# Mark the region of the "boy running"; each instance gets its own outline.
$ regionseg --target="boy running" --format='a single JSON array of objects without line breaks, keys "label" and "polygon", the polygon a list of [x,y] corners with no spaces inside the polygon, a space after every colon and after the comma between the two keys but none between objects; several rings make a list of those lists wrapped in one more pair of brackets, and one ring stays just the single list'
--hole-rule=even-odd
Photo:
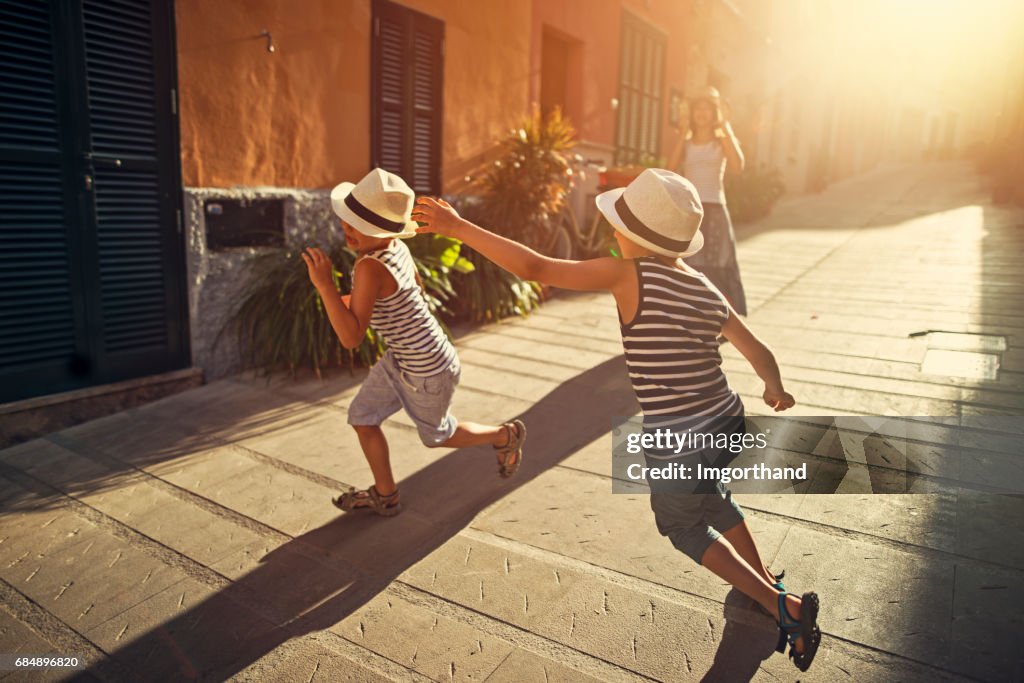
[{"label": "boy running", "polygon": [[[681,416],[734,417],[726,423],[734,426],[745,410],[739,396],[729,386],[721,367],[720,334],[735,345],[765,383],[764,401],[777,412],[794,406],[794,398],[784,390],[776,361],[770,350],[755,336],[707,278],[682,261],[700,250],[704,241],[699,229],[704,209],[691,182],[668,170],[646,169],[626,188],[614,189],[597,196],[597,206],[614,228],[622,259],[608,257],[577,261],[552,259],[462,219],[445,201],[421,197],[412,218],[424,225],[420,230],[458,238],[497,264],[523,278],[567,289],[612,292],[617,304],[627,367],[646,422]],[[810,666],[820,643],[817,594],[790,595],[763,562],[740,508],[720,481],[712,495],[651,492],[651,505],[659,531],[672,541],[673,545],[778,616],[781,653],[789,640],[790,656],[803,672]]]},{"label": "boy running", "polygon": [[340,219],[347,246],[359,254],[353,269],[352,294],[340,297],[332,279],[333,264],[320,248],[308,248],[303,255],[310,279],[319,293],[335,333],[345,348],[357,348],[364,340],[369,326],[382,335],[388,347],[386,353],[371,369],[348,410],[348,423],[354,427],[375,482],[366,490],[351,489],[332,501],[342,510],[369,509],[390,517],[403,509],[390,464],[388,444],[380,425],[386,418],[403,408],[412,419],[425,446],[459,448],[490,444],[497,450],[500,476],[509,477],[519,469],[527,429],[519,419],[496,426],[457,421],[451,413],[452,398],[461,373],[457,353],[427,305],[412,256],[402,240],[416,235],[416,225],[410,218],[415,196],[400,176],[375,168],[356,185],[343,182],[331,191],[331,206]]}]

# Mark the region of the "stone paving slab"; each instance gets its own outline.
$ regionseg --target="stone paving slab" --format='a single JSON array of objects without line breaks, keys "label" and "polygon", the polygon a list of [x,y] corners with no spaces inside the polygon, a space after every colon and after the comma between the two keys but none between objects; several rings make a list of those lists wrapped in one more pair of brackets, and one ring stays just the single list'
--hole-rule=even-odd
[{"label": "stone paving slab", "polygon": [[1014,313],[1013,309],[993,310],[989,307],[979,306],[973,310],[964,310],[945,305],[944,299],[930,299],[921,303],[903,302],[885,302],[886,306],[878,306],[879,302],[868,298],[871,294],[849,293],[842,299],[815,297],[811,291],[791,290],[780,293],[759,310],[767,312],[781,312],[802,314],[807,316],[828,313],[839,315],[846,311],[852,315],[877,320],[898,320],[907,315],[922,319],[927,318],[931,325],[990,325],[1019,329],[1022,324],[1020,315]]},{"label": "stone paving slab", "polygon": [[793,526],[777,560],[778,566],[786,566],[787,576],[799,577],[799,584],[793,588],[811,587],[818,592],[823,605],[829,605],[818,619],[823,631],[885,651],[954,671],[958,668],[949,656],[954,576],[951,563],[938,561],[925,562],[917,555],[855,539],[834,537],[818,531]]},{"label": "stone paving slab", "polygon": [[[914,398],[932,399],[946,405],[952,402],[969,403],[1011,410],[1024,410],[1024,400],[1019,393],[911,380],[880,378],[820,369],[798,367],[787,367],[787,383],[803,382],[833,386],[839,385],[868,392],[906,397],[908,401]],[[734,376],[744,375],[753,376],[752,370],[747,369],[745,373],[741,361],[737,359],[737,367],[730,374],[730,382]],[[935,413],[919,413],[925,415]]]},{"label": "stone paving slab", "polygon": [[325,504],[337,492],[332,488],[312,482],[307,479],[252,460],[228,447],[208,451],[205,458],[192,460],[163,474],[164,480],[234,510],[261,523],[291,535],[299,535],[310,529],[323,525],[337,516],[337,510]]},{"label": "stone paving slab", "polygon": [[603,679],[582,672],[546,658],[537,657],[521,649],[515,649],[505,659],[486,679],[488,683],[520,683],[524,681],[543,681],[547,683],[595,683]]},{"label": "stone paving slab", "polygon": [[329,645],[324,643],[324,638],[308,637],[303,639],[294,647],[285,646],[269,653],[230,679],[234,681],[258,683],[269,681],[284,683],[310,683],[314,681],[336,681],[340,683],[384,683],[396,680],[397,675],[412,681],[426,682],[431,679],[416,676],[403,667],[394,666],[393,675],[389,675],[370,666],[338,652]]},{"label": "stone paving slab", "polygon": [[[511,495],[477,517],[472,527],[482,531],[687,592],[724,602],[729,586],[681,554],[655,528],[647,496],[609,493],[610,485],[606,479],[562,468],[558,468],[544,473],[535,480],[528,495]],[[788,525],[775,522],[757,525],[752,531],[766,559],[774,558],[788,532]]]},{"label": "stone paving slab", "polygon": [[[1017,571],[1005,571],[958,565],[953,596],[953,619],[951,627],[952,653],[957,668],[991,680],[1021,680],[1024,676],[1024,654],[1020,647],[1020,635],[1024,625],[1024,614],[1016,607],[1024,603],[1024,586]],[[1020,526],[1013,533],[1020,534]]]},{"label": "stone paving slab", "polygon": [[[84,629],[104,623],[121,611],[159,592],[185,577],[179,571],[131,547],[122,540],[76,516],[69,515],[48,527],[49,533],[60,537],[59,541],[44,542],[45,551],[34,547],[31,552],[17,555],[13,560],[0,566],[0,578],[66,623]],[[108,580],[115,566],[117,575],[125,577],[119,581]]]},{"label": "stone paving slab", "polygon": [[[857,414],[891,416],[913,415],[922,416],[941,414],[949,405],[949,401],[897,394],[873,393],[838,385],[790,379],[785,381],[786,388],[799,402],[815,406],[818,410],[811,415],[836,415],[840,411],[849,410]],[[744,372],[730,372],[729,377],[730,386],[744,396],[758,396],[763,392],[764,384],[755,375]],[[793,410],[788,415],[801,415]]]},{"label": "stone paving slab", "polygon": [[230,378],[234,382],[241,384],[249,388],[257,388],[306,403],[330,402],[346,395],[351,396],[357,391],[368,373],[368,369],[364,368],[345,369],[341,368],[333,368],[321,377],[310,376],[292,377],[283,373],[275,374],[268,377],[251,373],[247,373]]},{"label": "stone paving slab", "polygon": [[[368,469],[352,428],[345,423],[345,413],[339,410],[315,409],[307,412],[306,418],[301,423],[288,425],[236,442],[245,448],[336,481],[363,488],[367,485]],[[397,478],[403,479],[421,469],[447,449],[431,451],[423,447],[418,435],[410,428],[394,427],[385,431],[392,454],[391,461]]]},{"label": "stone paving slab", "polygon": [[[1009,372],[1001,373],[1001,377],[995,381],[927,375],[921,372],[919,363],[897,362],[827,353],[819,353],[812,356],[797,350],[785,348],[775,348],[773,350],[780,364],[790,370],[798,367],[824,369],[846,374],[878,375],[886,377],[940,385],[940,386],[977,387],[986,388],[1013,393],[1024,391],[1024,375]],[[727,363],[742,366],[743,360],[738,351],[727,346],[722,352]]]},{"label": "stone paving slab", "polygon": [[[559,554],[539,553],[506,542],[502,547],[489,542],[486,535],[471,533],[461,535],[401,575],[400,580],[430,594],[465,607],[464,614],[482,613],[496,620],[548,637],[551,641],[656,680],[747,680],[761,673],[766,677],[786,679],[792,677],[791,665],[782,658],[773,658],[776,630],[771,619],[734,591],[723,606],[703,598],[695,599],[617,572],[597,571],[587,564],[567,562]],[[903,675],[899,680],[955,680],[928,666],[864,651],[853,653],[845,643],[826,639],[815,669],[799,678],[809,681],[834,681],[841,672],[858,680],[891,680],[892,674]]]},{"label": "stone paving slab", "polygon": [[1024,334],[1020,319],[1015,318],[981,323],[971,322],[964,314],[939,316],[930,310],[915,315],[905,310],[898,317],[894,310],[887,318],[874,315],[860,315],[852,311],[835,310],[829,313],[818,306],[813,314],[774,303],[759,310],[760,316],[770,316],[774,324],[795,327],[808,327],[814,331],[841,332],[854,329],[859,334],[905,339],[914,334],[941,326],[942,331],[949,332],[1006,336],[1008,345],[1017,346],[1024,340],[1020,335]]},{"label": "stone paving slab", "polygon": [[261,537],[251,530],[232,523],[206,509],[172,495],[146,482],[131,485],[112,491],[81,497],[82,502],[168,547],[189,556],[201,564],[209,566],[258,541]]},{"label": "stone paving slab", "polygon": [[[10,655],[29,656],[61,656],[60,652],[40,634],[0,606],[0,652]],[[0,671],[0,681],[14,682],[27,681],[58,681],[66,677],[66,672],[48,671]]]},{"label": "stone paving slab", "polygon": [[[534,346],[534,353],[542,353],[547,354],[552,347],[562,347],[588,353],[605,354],[605,358],[622,354],[622,344],[620,339],[608,339],[586,334],[577,329],[573,334],[565,331],[551,330],[530,326],[523,323],[508,326],[500,332],[505,339],[521,340]],[[614,315],[615,310],[613,300],[609,298],[610,305],[610,312]],[[556,359],[561,352],[555,351]]]},{"label": "stone paving slab", "polygon": [[[547,362],[536,357],[516,357],[513,362],[516,376],[530,380],[540,380],[542,384],[553,382],[557,384],[577,378],[580,373],[578,368]],[[471,365],[477,370],[500,371],[507,373],[510,366],[509,356],[499,348],[493,349],[472,349],[460,346],[459,353],[461,362],[465,365]]]},{"label": "stone paving slab", "polygon": [[[481,542],[463,540],[450,543],[412,568],[401,579],[423,590],[566,646],[606,660],[618,666],[658,680],[668,680],[692,668],[694,662],[710,662],[715,644],[714,626],[706,614],[697,612],[686,614],[661,600],[654,600],[645,593],[589,577],[582,571],[557,566]],[[772,638],[772,628],[766,628],[761,638]]]},{"label": "stone paving slab", "polygon": [[193,680],[199,675],[210,678],[222,678],[225,671],[232,671],[232,662],[250,650],[261,650],[261,639],[277,644],[282,640],[277,628],[256,613],[247,609],[207,586],[188,579],[180,581],[85,634],[92,641],[99,645],[115,659],[145,678],[168,680]]},{"label": "stone paving slab", "polygon": [[608,359],[610,353],[583,349],[571,348],[559,345],[541,345],[530,339],[515,337],[496,331],[475,335],[469,339],[462,341],[461,344],[471,349],[500,349],[509,359],[505,365],[514,364],[518,358],[535,359],[541,355],[547,363],[559,364],[577,368],[582,371],[600,364]]},{"label": "stone paving slab", "polygon": [[386,592],[373,598],[370,602],[330,630],[355,643],[433,680],[484,680],[512,652],[512,645],[460,622],[435,614],[430,610]]}]

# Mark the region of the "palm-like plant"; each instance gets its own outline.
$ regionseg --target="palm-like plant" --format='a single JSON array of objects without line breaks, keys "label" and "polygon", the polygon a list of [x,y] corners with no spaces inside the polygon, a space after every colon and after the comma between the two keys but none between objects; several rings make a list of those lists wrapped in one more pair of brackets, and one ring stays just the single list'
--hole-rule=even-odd
[{"label": "palm-like plant", "polygon": [[576,132],[571,124],[557,108],[545,117],[535,108],[530,114],[499,143],[497,158],[481,170],[472,185],[479,194],[476,217],[497,231],[536,247],[542,247],[565,206],[569,193],[574,186],[579,160],[573,152]]},{"label": "palm-like plant", "polygon": [[[536,108],[498,144],[497,158],[485,165],[470,179],[469,190],[475,194],[474,201],[458,201],[457,206],[461,214],[498,232],[545,252],[550,252],[560,236],[560,225],[568,197],[575,183],[581,159],[572,152],[575,145],[575,130],[558,108],[545,117]],[[458,280],[458,289],[463,299],[460,308],[476,321],[492,321],[511,315],[525,315],[540,304],[540,288],[537,283],[525,281],[499,268],[468,248],[462,252],[476,267],[474,276]]]}]

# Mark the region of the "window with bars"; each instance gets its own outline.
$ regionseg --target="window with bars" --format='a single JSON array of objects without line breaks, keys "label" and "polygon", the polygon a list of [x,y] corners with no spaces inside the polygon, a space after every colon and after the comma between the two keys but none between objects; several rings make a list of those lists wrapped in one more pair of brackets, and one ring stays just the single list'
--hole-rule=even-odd
[{"label": "window with bars", "polygon": [[439,194],[441,190],[440,172],[442,120],[444,22],[387,0],[375,0],[373,5],[372,96],[371,124],[372,128],[371,165],[399,174],[419,194]]},{"label": "window with bars", "polygon": [[664,67],[666,40],[665,34],[628,12],[624,12],[622,22],[619,97],[616,138],[616,164],[638,163],[660,156],[660,134],[664,81]]}]

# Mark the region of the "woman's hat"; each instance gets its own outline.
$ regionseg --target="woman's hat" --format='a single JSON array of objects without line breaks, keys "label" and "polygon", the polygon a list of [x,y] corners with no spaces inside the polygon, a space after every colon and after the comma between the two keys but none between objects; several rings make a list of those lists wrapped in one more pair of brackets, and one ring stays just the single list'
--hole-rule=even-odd
[{"label": "woman's hat", "polygon": [[596,196],[597,207],[615,229],[637,244],[659,254],[670,257],[686,257],[694,254],[702,248],[705,239],[699,229],[703,214],[703,209],[696,189],[690,181],[668,170],[650,168],[645,170],[626,187],[609,190]]},{"label": "woman's hat", "polygon": [[333,211],[343,220],[364,235],[377,238],[407,238],[416,235],[417,222],[410,220],[415,200],[415,193],[400,176],[376,167],[360,180],[358,184],[346,182],[338,185],[332,189],[330,196]]},{"label": "woman's hat", "polygon": [[717,105],[720,103],[720,94],[718,90],[711,86],[704,86],[706,87],[699,88],[688,98],[691,103],[699,101],[707,101]]}]

